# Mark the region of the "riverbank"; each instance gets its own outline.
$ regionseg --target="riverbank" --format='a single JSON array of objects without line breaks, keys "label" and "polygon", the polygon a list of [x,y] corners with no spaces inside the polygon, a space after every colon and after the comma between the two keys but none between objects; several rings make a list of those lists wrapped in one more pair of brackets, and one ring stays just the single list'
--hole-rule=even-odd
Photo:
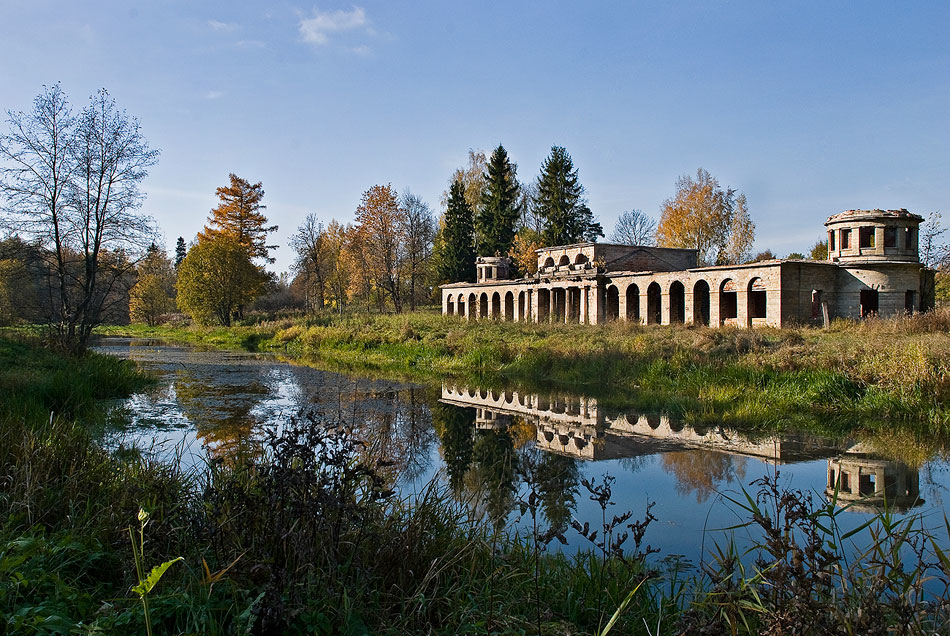
[{"label": "riverbank", "polygon": [[570,390],[638,409],[663,412],[692,425],[718,424],[764,430],[803,428],[833,435],[847,434],[858,428],[877,432],[896,423],[919,432],[942,433],[950,432],[950,309],[915,316],[859,322],[835,322],[829,330],[806,328],[778,330],[715,329],[680,326],[644,326],[616,323],[599,326],[472,322],[429,314],[325,316],[225,328],[127,326],[102,328],[105,334],[163,338],[211,346],[283,353],[300,362],[341,370],[371,371],[419,381],[518,387],[535,391]]},{"label": "riverbank", "polygon": [[[0,530],[0,615],[4,633],[144,633],[143,611],[131,588],[137,580],[127,528],[138,528],[138,508],[148,510],[144,557],[146,567],[181,556],[149,596],[154,633],[249,634],[431,634],[448,633],[603,634],[616,612],[612,633],[635,633],[646,622],[654,633],[776,633],[823,625],[827,631],[862,633],[899,625],[908,633],[930,633],[945,625],[942,606],[920,600],[926,576],[950,577],[950,568],[941,569],[936,544],[913,516],[899,522],[884,513],[872,520],[880,528],[870,561],[855,560],[846,570],[834,517],[844,511],[834,504],[812,506],[802,493],[788,493],[769,483],[756,484],[760,498],[734,502],[750,533],[759,536],[755,554],[775,566],[762,572],[739,570],[727,539],[712,558],[710,579],[649,557],[646,542],[656,544],[650,518],[610,508],[610,483],[583,483],[586,494],[603,505],[605,528],[550,528],[545,517],[546,494],[560,479],[526,457],[516,467],[527,488],[518,502],[528,523],[520,537],[489,524],[474,508],[434,482],[410,500],[394,496],[383,477],[386,467],[366,460],[362,443],[337,422],[303,417],[271,423],[260,450],[211,462],[192,475],[127,447],[109,451],[100,446],[93,431],[105,415],[97,399],[120,396],[149,382],[128,363],[94,354],[75,359],[63,359],[32,344],[0,339],[0,378],[15,397],[0,414],[0,506],[9,511]],[[562,532],[586,537],[592,547],[573,556],[542,549]],[[921,547],[922,562],[886,561],[904,541]],[[66,400],[61,386],[73,373],[91,378],[68,384]],[[799,533],[810,538],[807,546],[794,543]],[[61,408],[52,418],[40,414]]]}]

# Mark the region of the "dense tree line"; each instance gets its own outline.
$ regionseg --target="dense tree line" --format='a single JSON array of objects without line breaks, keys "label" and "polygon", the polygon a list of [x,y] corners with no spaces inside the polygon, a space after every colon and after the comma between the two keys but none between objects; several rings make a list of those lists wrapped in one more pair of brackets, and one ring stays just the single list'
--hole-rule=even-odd
[{"label": "dense tree line", "polygon": [[[553,146],[534,179],[520,182],[516,164],[501,143],[489,155],[470,149],[467,164],[452,173],[437,216],[424,200],[408,190],[400,194],[389,184],[373,185],[363,193],[350,223],[308,215],[294,233],[290,245],[296,255],[291,273],[277,276],[264,268],[274,262],[268,236],[278,228],[266,220],[263,186],[230,173],[227,184],[215,189],[220,203],[210,213],[207,224],[190,244],[178,236],[171,259],[158,243],[154,221],[137,212],[143,198],[139,186],[158,157],[142,136],[138,122],[118,108],[105,89],[96,93],[82,110],[75,114],[58,84],[37,95],[31,112],[9,112],[7,133],[0,135],[0,182],[6,238],[0,242],[0,324],[23,320],[47,324],[61,347],[82,350],[93,328],[102,321],[134,321],[156,324],[180,309],[199,322],[229,325],[252,309],[322,311],[368,310],[397,312],[436,302],[440,283],[474,280],[476,256],[508,256],[520,276],[536,272],[538,248],[600,239],[605,232],[590,208],[573,159],[564,147]],[[755,232],[744,193],[723,186],[703,168],[676,180],[674,195],[662,204],[657,221],[637,208],[622,212],[609,239],[620,244],[696,248],[701,264],[730,264],[775,258],[770,249],[752,257]],[[942,273],[950,268],[950,256],[939,214],[934,214],[921,232],[921,261]],[[793,253],[790,258],[827,259],[827,243],[819,240],[807,254]]]}]

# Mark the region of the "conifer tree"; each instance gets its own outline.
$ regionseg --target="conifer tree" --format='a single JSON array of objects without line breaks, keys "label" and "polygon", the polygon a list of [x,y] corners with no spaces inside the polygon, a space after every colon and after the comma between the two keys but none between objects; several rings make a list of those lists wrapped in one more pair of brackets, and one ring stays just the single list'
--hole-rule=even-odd
[{"label": "conifer tree", "polygon": [[440,239],[439,272],[441,279],[452,282],[474,282],[476,273],[475,258],[473,216],[471,208],[465,198],[464,186],[461,179],[456,178],[451,185]]},{"label": "conifer tree", "polygon": [[548,246],[569,244],[585,241],[594,241],[599,236],[604,236],[600,223],[596,221],[583,196],[585,191],[578,179],[578,173],[569,154],[563,147],[553,146],[550,154],[543,164],[538,180],[536,200],[537,212],[544,219],[543,243]]},{"label": "conifer tree", "polygon": [[187,250],[185,242],[183,237],[179,236],[176,244],[174,264],[176,271],[187,254]]},{"label": "conifer tree", "polygon": [[264,193],[261,182],[253,184],[231,173],[229,177],[230,185],[217,188],[216,193],[221,202],[212,211],[204,230],[198,234],[199,243],[222,236],[230,238],[246,248],[250,258],[260,258],[269,263],[275,262],[269,255],[269,250],[276,249],[276,245],[266,245],[266,234],[277,230],[277,226],[267,226],[267,219],[261,211],[267,208],[261,203]]},{"label": "conifer tree", "polygon": [[479,253],[486,256],[505,255],[512,246],[520,213],[519,184],[516,177],[516,166],[510,162],[508,155],[503,146],[499,145],[492,153],[485,176],[486,188],[482,197],[482,206],[476,222],[476,230]]}]

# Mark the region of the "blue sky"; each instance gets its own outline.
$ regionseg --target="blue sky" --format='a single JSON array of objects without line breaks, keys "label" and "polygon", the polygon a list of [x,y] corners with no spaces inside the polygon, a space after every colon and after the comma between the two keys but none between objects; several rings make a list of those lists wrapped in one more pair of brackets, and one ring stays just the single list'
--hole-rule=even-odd
[{"label": "blue sky", "polygon": [[950,3],[588,2],[407,3],[203,2],[10,2],[0,0],[0,109],[27,109],[42,85],[59,81],[76,106],[99,87],[107,87],[121,106],[140,119],[146,137],[163,155],[144,185],[149,197],[143,209],[158,220],[170,249],[179,234],[190,240],[203,224],[229,172],[263,183],[269,218],[279,226],[276,270],[288,270],[293,258],[286,240],[307,213],[349,221],[365,189],[382,182],[420,194],[435,210],[452,171],[465,163],[468,148],[489,150],[501,141],[518,164],[521,179],[534,178],[553,144],[564,145],[572,155],[594,211],[608,232],[623,209],[639,208],[655,217],[679,175],[704,167],[724,184],[746,192],[757,229],[756,248],[783,254],[806,249],[822,235],[824,218],[847,208],[904,207],[916,212],[946,211],[950,189],[950,44]]}]

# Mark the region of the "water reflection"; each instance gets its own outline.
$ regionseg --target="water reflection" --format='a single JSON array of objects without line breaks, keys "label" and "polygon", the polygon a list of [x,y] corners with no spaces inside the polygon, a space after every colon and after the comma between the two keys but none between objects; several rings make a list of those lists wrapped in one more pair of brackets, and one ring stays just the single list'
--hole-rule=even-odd
[{"label": "water reflection", "polygon": [[428,404],[438,398],[437,392],[413,386],[323,372],[316,369],[279,362],[273,358],[244,353],[208,351],[148,340],[110,338],[100,341],[98,350],[133,360],[157,375],[158,383],[146,393],[133,396],[123,404],[130,417],[129,435],[140,445],[148,447],[163,433],[166,444],[187,446],[184,459],[199,465],[205,452],[226,462],[241,453],[252,453],[260,450],[263,428],[306,411],[350,427],[366,442],[365,453],[374,460],[385,460],[393,477],[421,475],[430,471],[435,438]]},{"label": "water reflection", "polygon": [[[837,504],[862,512],[882,511],[887,505],[901,512],[925,503],[920,499],[918,470],[903,463],[882,458],[865,445],[851,440],[832,440],[809,434],[790,434],[755,436],[720,426],[698,430],[662,414],[618,413],[602,408],[594,397],[531,394],[474,389],[446,384],[442,387],[440,416],[458,422],[450,440],[440,433],[444,448],[452,448],[453,458],[466,457],[466,464],[446,461],[451,483],[457,487],[472,460],[459,441],[466,439],[462,422],[474,427],[476,445],[506,434],[515,425],[533,430],[534,446],[552,456],[586,461],[629,460],[658,455],[664,471],[675,477],[677,494],[694,497],[697,503],[704,503],[727,484],[745,481],[748,460],[753,457],[776,466],[825,459],[828,469],[827,498],[831,499],[840,478]],[[565,496],[572,501],[576,496],[576,481],[564,484]],[[497,484],[510,494],[515,488],[506,478]]]}]

